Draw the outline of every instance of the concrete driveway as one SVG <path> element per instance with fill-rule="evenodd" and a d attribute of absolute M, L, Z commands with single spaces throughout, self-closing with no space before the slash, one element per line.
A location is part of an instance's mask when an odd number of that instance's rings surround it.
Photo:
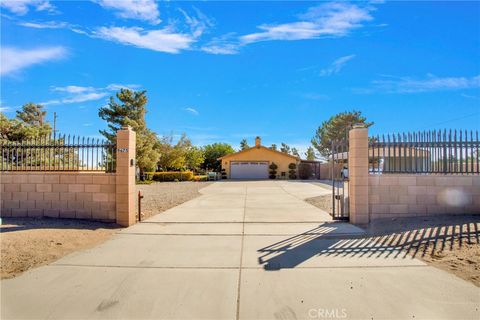
<path fill-rule="evenodd" d="M 202 190 L 203 195 L 120 232 L 114 238 L 95 248 L 72 254 L 50 265 L 36 269 L 14 279 L 1 281 L 1 319 L 17 318 L 54 319 L 80 318 L 183 319 L 283 319 L 382 318 L 479 319 L 480 290 L 472 284 L 429 266 L 418 260 L 404 257 L 394 250 L 373 250 L 377 244 L 362 243 L 360 249 L 358 239 L 364 231 L 350 224 L 333 222 L 328 214 L 304 202 L 304 198 L 320 195 L 329 191 L 308 183 L 279 181 L 253 181 L 249 182 L 218 182 Z"/>

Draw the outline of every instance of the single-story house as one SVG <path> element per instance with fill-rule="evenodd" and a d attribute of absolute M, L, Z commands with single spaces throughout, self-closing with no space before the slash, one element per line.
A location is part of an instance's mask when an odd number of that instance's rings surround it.
<path fill-rule="evenodd" d="M 372 171 L 374 166 L 376 170 L 381 172 L 404 171 L 410 171 L 414 170 L 420 172 L 428 167 L 431 160 L 431 152 L 424 148 L 419 148 L 404 146 L 395 148 L 394 147 L 368 148 L 370 167 Z M 336 153 L 333 157 L 337 163 L 341 163 L 348 164 L 349 153 L 348 152 Z M 327 159 L 331 162 L 332 156 Z"/>
<path fill-rule="evenodd" d="M 276 179 L 288 179 L 289 165 L 293 162 L 297 167 L 300 162 L 300 158 L 292 155 L 277 151 L 261 145 L 261 141 L 260 137 L 256 137 L 255 142 L 255 146 L 247 149 L 218 158 L 221 162 L 222 169 L 224 169 L 229 179 L 269 179 L 269 166 L 274 162 L 278 167 L 276 170 Z"/>

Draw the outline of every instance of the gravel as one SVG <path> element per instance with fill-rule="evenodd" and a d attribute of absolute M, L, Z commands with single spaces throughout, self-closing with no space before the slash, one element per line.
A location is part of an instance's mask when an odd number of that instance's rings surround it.
<path fill-rule="evenodd" d="M 332 195 L 330 194 L 326 194 L 328 195 L 324 195 L 305 199 L 306 202 L 328 213 L 331 213 L 333 209 L 332 204 Z"/>
<path fill-rule="evenodd" d="M 140 191 L 144 197 L 142 200 L 142 218 L 147 218 L 167 210 L 201 195 L 198 190 L 205 188 L 212 183 L 210 182 L 162 182 L 160 183 L 153 183 L 149 185 L 137 185 L 137 191 Z"/>

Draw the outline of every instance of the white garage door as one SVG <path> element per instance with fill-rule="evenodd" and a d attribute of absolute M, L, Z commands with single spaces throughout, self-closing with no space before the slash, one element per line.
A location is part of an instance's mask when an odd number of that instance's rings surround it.
<path fill-rule="evenodd" d="M 231 162 L 231 179 L 268 179 L 268 162 L 258 162 L 246 161 L 244 162 Z"/>

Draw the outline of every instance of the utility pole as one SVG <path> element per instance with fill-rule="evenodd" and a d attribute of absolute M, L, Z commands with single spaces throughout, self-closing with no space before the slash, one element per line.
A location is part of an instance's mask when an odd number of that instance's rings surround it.
<path fill-rule="evenodd" d="M 57 115 L 55 111 L 54 113 L 54 119 L 53 119 L 54 121 L 53 126 L 54 140 L 56 139 L 56 123 Z"/>

